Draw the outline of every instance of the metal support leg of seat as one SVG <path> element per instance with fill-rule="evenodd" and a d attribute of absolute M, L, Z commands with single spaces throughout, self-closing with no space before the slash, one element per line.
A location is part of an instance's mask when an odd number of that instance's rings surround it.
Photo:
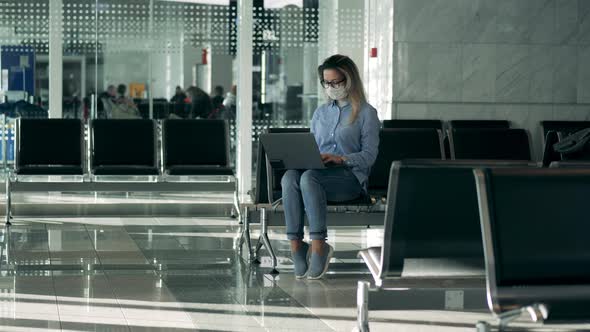
<path fill-rule="evenodd" d="M 357 328 L 359 332 L 369 332 L 369 311 L 368 307 L 370 283 L 366 281 L 358 281 L 357 286 Z"/>
<path fill-rule="evenodd" d="M 253 263 L 260 262 L 258 258 L 260 249 L 265 246 L 268 252 L 271 257 L 272 263 L 272 269 L 271 274 L 277 274 L 279 273 L 276 268 L 278 264 L 277 262 L 277 258 L 271 245 L 270 240 L 268 236 L 268 221 L 266 212 L 266 208 L 261 208 L 260 213 L 261 233 L 258 242 L 256 246 L 255 255 L 256 259 Z"/>
<path fill-rule="evenodd" d="M 245 207 L 242 215 L 240 216 L 244 219 L 242 221 L 243 223 L 242 230 L 240 233 L 238 243 L 238 249 L 241 255 L 242 249 L 245 243 L 248 251 L 247 256 L 248 262 L 252 262 L 253 256 L 251 244 L 250 226 L 249 215 L 249 211 L 248 207 Z"/>
<path fill-rule="evenodd" d="M 527 312 L 530 316 L 532 321 L 537 322 L 539 321 L 542 322 L 548 317 L 548 311 L 547 307 L 543 304 L 536 304 L 538 303 L 523 307 L 513 310 L 502 313 L 497 316 L 499 328 L 499 331 L 503 331 L 511 322 L 521 317 L 523 313 Z M 491 325 L 487 322 L 481 321 L 476 324 L 476 332 L 491 332 Z"/>
<path fill-rule="evenodd" d="M 242 224 L 243 222 L 241 216 L 239 204 L 239 199 L 237 191 L 234 192 L 233 203 L 233 209 L 231 217 L 233 218 L 237 218 L 239 222 L 239 224 Z"/>
<path fill-rule="evenodd" d="M 235 188 L 233 198 L 233 206 L 231 216 L 233 218 L 237 218 L 240 224 L 244 223 L 243 222 L 241 218 L 240 208 L 239 203 L 239 196 L 238 192 L 239 192 L 238 182 L 236 179 L 235 184 Z"/>
<path fill-rule="evenodd" d="M 10 224 L 11 226 L 11 221 L 10 221 L 12 216 L 11 207 L 11 184 L 10 173 L 8 173 L 6 179 L 6 194 L 5 192 L 6 198 L 6 212 L 5 225 L 9 226 Z"/>

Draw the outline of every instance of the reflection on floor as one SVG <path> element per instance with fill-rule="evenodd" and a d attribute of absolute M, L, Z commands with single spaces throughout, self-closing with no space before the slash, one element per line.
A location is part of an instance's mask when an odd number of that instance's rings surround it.
<path fill-rule="evenodd" d="M 268 260 L 263 258 L 261 267 L 249 267 L 234 250 L 234 238 L 239 230 L 235 220 L 195 218 L 48 218 L 44 219 L 17 219 L 9 232 L 3 231 L 2 262 L 0 269 L 0 331 L 192 331 L 197 330 L 230 331 L 350 331 L 356 326 L 356 280 L 369 280 L 368 272 L 357 264 L 356 253 L 360 247 L 378 244 L 381 229 L 341 228 L 330 231 L 329 237 L 336 250 L 332 273 L 323 281 L 297 281 L 293 278 L 287 244 L 280 228 L 275 230 L 271 237 L 280 257 L 280 276 L 269 275 Z M 431 296 L 441 296 L 440 293 L 415 290 L 400 290 L 400 296 L 386 299 L 398 310 L 371 311 L 371 331 L 472 331 L 476 321 L 490 318 L 488 311 L 412 310 L 404 310 L 404 305 L 429 304 Z M 535 326 L 524 323 L 519 326 Z"/>

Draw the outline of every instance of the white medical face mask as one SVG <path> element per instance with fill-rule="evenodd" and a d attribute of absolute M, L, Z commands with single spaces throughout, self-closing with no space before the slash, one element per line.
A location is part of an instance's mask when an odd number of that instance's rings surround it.
<path fill-rule="evenodd" d="M 341 100 L 347 97 L 348 95 L 348 91 L 344 84 L 340 86 L 335 88 L 329 85 L 326 89 L 326 93 L 330 99 L 335 100 Z"/>

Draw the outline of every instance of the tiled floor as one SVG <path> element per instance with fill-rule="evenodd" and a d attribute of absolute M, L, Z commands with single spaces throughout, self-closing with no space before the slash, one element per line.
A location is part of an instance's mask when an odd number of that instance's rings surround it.
<path fill-rule="evenodd" d="M 233 248 L 238 230 L 235 220 L 196 218 L 63 218 L 27 219 L 21 218 L 7 231 L 3 231 L 2 262 L 0 269 L 0 331 L 196 331 L 350 331 L 355 327 L 356 311 L 356 282 L 370 279 L 365 270 L 353 265 L 357 249 L 379 241 L 380 229 L 340 228 L 331 230 L 329 236 L 336 249 L 332 273 L 323 281 L 295 281 L 288 256 L 288 243 L 284 241 L 280 228 L 275 229 L 271 237 L 280 257 L 280 276 L 268 275 L 268 259 L 263 257 L 261 267 L 252 267 L 245 263 Z M 397 310 L 371 311 L 371 327 L 373 331 L 473 331 L 476 321 L 491 318 L 486 310 L 466 311 L 441 310 L 436 303 L 445 297 L 444 292 L 430 289 L 404 289 L 402 284 L 398 293 L 380 301 Z"/>

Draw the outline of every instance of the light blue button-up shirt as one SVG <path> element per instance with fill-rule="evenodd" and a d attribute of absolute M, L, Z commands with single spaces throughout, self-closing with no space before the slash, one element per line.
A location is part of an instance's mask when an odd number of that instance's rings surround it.
<path fill-rule="evenodd" d="M 357 118 L 353 123 L 349 122 L 352 111 L 352 107 L 350 103 L 340 108 L 334 100 L 317 108 L 311 121 L 311 130 L 322 154 L 335 154 L 346 158 L 346 164 L 352 171 L 365 191 L 366 193 L 368 179 L 371 168 L 377 157 L 378 151 L 380 123 L 376 110 L 370 105 L 366 103 L 361 104 L 361 108 Z"/>

